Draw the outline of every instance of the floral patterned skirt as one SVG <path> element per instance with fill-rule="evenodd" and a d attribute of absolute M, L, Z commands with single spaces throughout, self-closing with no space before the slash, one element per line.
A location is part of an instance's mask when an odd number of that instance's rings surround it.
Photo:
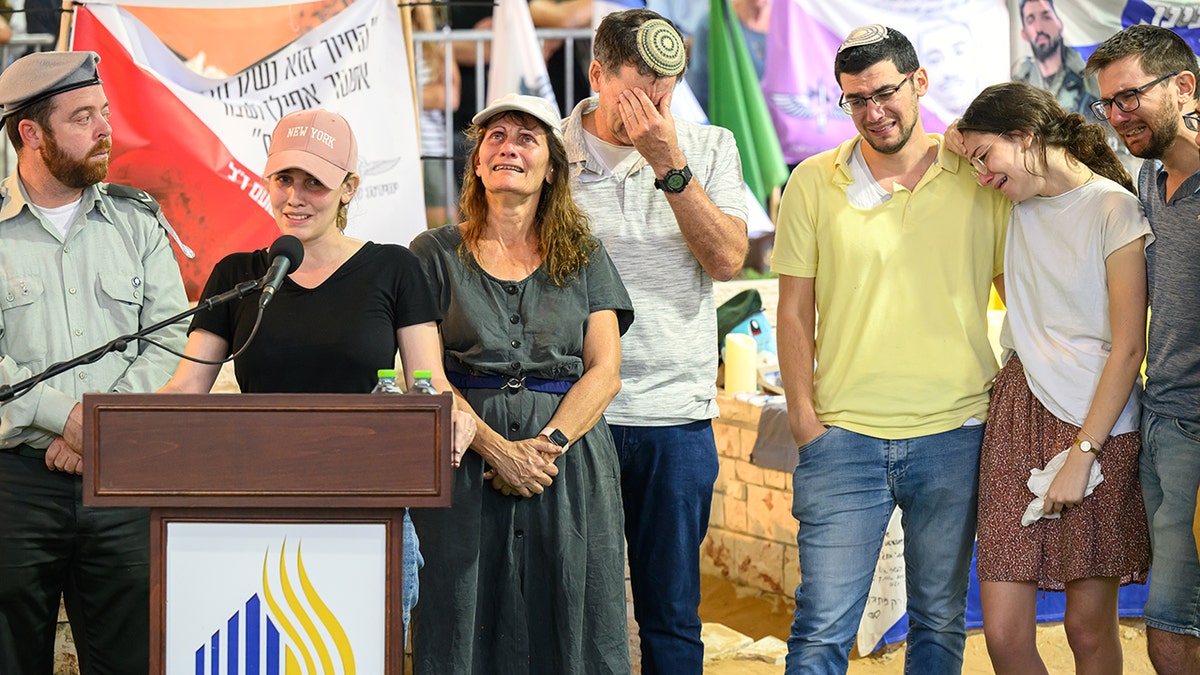
<path fill-rule="evenodd" d="M 977 574 L 981 581 L 1036 581 L 1040 590 L 1061 591 L 1070 580 L 1094 577 L 1117 577 L 1122 585 L 1145 582 L 1149 568 L 1150 556 L 1146 514 L 1138 478 L 1140 434 L 1134 431 L 1109 438 L 1098 457 L 1104 479 L 1091 494 L 1056 520 L 1042 519 L 1028 526 L 1021 526 L 1022 513 L 1035 496 L 1026 485 L 1031 470 L 1043 468 L 1049 460 L 1071 445 L 1081 429 L 1052 415 L 1031 392 L 1019 359 L 1013 357 L 997 375 L 981 456 L 977 554 Z"/>

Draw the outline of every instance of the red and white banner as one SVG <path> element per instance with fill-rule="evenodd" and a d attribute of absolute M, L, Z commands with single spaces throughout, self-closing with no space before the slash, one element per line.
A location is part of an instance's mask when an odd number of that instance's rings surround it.
<path fill-rule="evenodd" d="M 358 139 L 361 186 L 350 208 L 348 234 L 371 241 L 406 244 L 424 228 L 424 208 L 414 107 L 402 27 L 394 0 L 361 0 L 276 52 L 228 78 L 210 79 L 193 72 L 143 24 L 120 7 L 105 5 L 77 6 L 72 48 L 96 51 L 102 58 L 99 68 L 113 116 L 113 157 L 108 180 L 145 189 L 156 197 L 182 238 L 197 253 L 194 261 L 180 260 L 190 298 L 196 298 L 214 264 L 227 253 L 265 247 L 278 235 L 260 179 L 270 135 L 278 119 L 289 112 L 318 107 L 338 112 L 348 119 Z"/>

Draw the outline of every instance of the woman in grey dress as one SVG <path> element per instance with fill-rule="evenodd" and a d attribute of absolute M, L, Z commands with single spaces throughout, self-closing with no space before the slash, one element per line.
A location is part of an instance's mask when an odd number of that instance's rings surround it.
<path fill-rule="evenodd" d="M 466 222 L 422 233 L 411 243 L 439 298 L 447 375 L 478 416 L 478 433 L 455 476 L 452 508 L 412 510 L 426 563 L 421 575 L 422 600 L 414 619 L 414 656 L 416 673 L 628 673 L 622 512 L 617 456 L 602 413 L 619 388 L 620 336 L 633 320 L 631 303 L 614 266 L 570 196 L 568 166 L 556 110 L 541 98 L 511 95 L 497 100 L 473 119 L 471 152 L 460 205 Z"/>

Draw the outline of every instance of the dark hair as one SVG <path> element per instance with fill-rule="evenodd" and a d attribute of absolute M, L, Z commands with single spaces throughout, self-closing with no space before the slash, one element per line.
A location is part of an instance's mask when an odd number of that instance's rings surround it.
<path fill-rule="evenodd" d="M 987 87 L 973 100 L 958 123 L 958 131 L 965 133 L 969 132 L 999 134 L 1009 131 L 1020 131 L 1028 133 L 1038 140 L 1042 167 L 1047 163 L 1046 148 L 1051 146 L 1063 148 L 1069 156 L 1082 163 L 1096 173 L 1112 180 L 1134 193 L 1132 180 L 1106 141 L 1103 128 L 1096 124 L 1088 123 L 1080 113 L 1067 113 L 1050 92 L 1023 82 L 1009 82 Z M 1025 168 L 1032 174 L 1039 175 L 1027 164 Z"/>
<path fill-rule="evenodd" d="M 684 44 L 684 38 L 674 23 L 657 13 L 646 9 L 631 9 L 607 14 L 597 28 L 593 40 L 593 54 L 596 61 L 610 74 L 618 72 L 624 65 L 634 66 L 640 75 L 657 77 L 662 77 L 647 64 L 641 55 L 637 43 L 637 29 L 646 22 L 655 19 L 665 20 L 679 35 L 680 44 Z M 680 72 L 676 79 L 681 79 L 686 69 L 686 62 L 684 71 Z"/>
<path fill-rule="evenodd" d="M 538 250 L 553 284 L 564 287 L 587 263 L 598 244 L 591 234 L 588 216 L 575 202 L 570 191 L 569 166 L 564 144 L 544 123 L 531 115 L 517 111 L 504 111 L 468 128 L 466 137 L 473 144 L 466 161 L 459 205 L 465 224 L 459 253 L 465 260 L 470 261 L 468 254 L 481 238 L 486 222 L 488 207 L 485 188 L 475 171 L 480 149 L 489 125 L 500 118 L 508 117 L 529 128 L 536 126 L 544 130 L 550 154 L 549 170 L 552 174 L 550 183 L 543 183 L 533 224 L 538 240 Z"/>
<path fill-rule="evenodd" d="M 887 36 L 877 42 L 843 49 L 837 53 L 834 63 L 835 78 L 840 84 L 840 75 L 844 73 L 853 74 L 860 73 L 880 62 L 891 61 L 900 73 L 907 74 L 920 68 L 920 64 L 915 49 L 907 37 L 893 28 L 887 27 Z"/>
<path fill-rule="evenodd" d="M 50 118 L 55 108 L 55 97 L 51 97 L 33 104 L 6 118 L 5 122 L 6 132 L 15 152 L 21 150 L 24 145 L 20 135 L 19 126 L 21 121 L 28 119 L 37 123 L 49 137 L 53 137 L 53 132 L 50 125 Z"/>
<path fill-rule="evenodd" d="M 1024 19 L 1024 7 L 1028 4 L 1036 2 L 1044 2 L 1047 4 L 1057 17 L 1057 11 L 1054 5 L 1054 0 L 1020 0 L 1018 7 L 1018 14 L 1022 19 L 1022 24 Z"/>
<path fill-rule="evenodd" d="M 1175 72 L 1189 72 L 1196 74 L 1200 71 L 1195 54 L 1184 39 L 1171 30 L 1146 24 L 1137 24 L 1129 27 L 1113 35 L 1098 46 L 1086 62 L 1085 74 L 1091 75 L 1120 60 L 1133 56 L 1139 59 L 1142 69 L 1149 75 L 1156 77 Z M 1200 97 L 1200 89 L 1193 92 L 1193 99 Z"/>

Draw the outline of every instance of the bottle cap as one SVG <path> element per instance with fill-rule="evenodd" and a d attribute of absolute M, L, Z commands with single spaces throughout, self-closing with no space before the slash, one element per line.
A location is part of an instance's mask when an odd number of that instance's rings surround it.
<path fill-rule="evenodd" d="M 428 370 L 415 370 L 413 374 L 414 379 L 432 379 L 432 371 Z"/>
<path fill-rule="evenodd" d="M 379 369 L 377 372 L 377 377 L 381 379 L 387 378 L 394 379 L 396 378 L 396 369 Z"/>

